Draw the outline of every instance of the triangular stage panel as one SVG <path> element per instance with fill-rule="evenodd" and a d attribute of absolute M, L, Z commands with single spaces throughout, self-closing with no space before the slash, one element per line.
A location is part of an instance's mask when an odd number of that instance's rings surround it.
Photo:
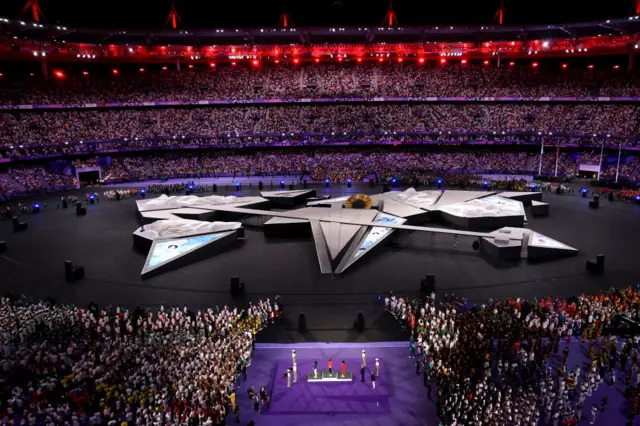
<path fill-rule="evenodd" d="M 145 278 L 167 270 L 182 266 L 187 263 L 190 263 L 236 240 L 237 238 L 237 230 L 224 232 L 179 238 L 154 241 L 147 258 L 141 274 L 143 278 Z"/>
<path fill-rule="evenodd" d="M 532 231 L 529 238 L 528 245 L 528 259 L 549 258 L 555 258 L 577 254 L 578 250 L 565 244 L 533 231 Z"/>
<path fill-rule="evenodd" d="M 495 194 L 495 192 L 487 191 L 474 191 L 452 190 L 445 190 L 441 196 L 435 204 L 427 208 L 429 210 L 437 210 L 443 206 L 467 201 L 484 197 Z"/>
<path fill-rule="evenodd" d="M 395 231 L 394 229 L 381 226 L 372 226 L 369 230 L 356 244 L 352 244 L 350 248 L 351 253 L 347 253 L 336 270 L 336 273 L 341 273 L 343 272 L 354 263 L 368 253 L 381 242 L 388 237 Z M 406 219 L 383 213 L 379 213 L 373 221 L 382 224 L 386 223 L 399 225 L 405 223 Z"/>
<path fill-rule="evenodd" d="M 330 256 L 335 261 L 338 257 L 362 227 L 358 225 L 345 224 L 334 222 L 321 222 L 320 223 L 327 247 L 328 247 Z"/>

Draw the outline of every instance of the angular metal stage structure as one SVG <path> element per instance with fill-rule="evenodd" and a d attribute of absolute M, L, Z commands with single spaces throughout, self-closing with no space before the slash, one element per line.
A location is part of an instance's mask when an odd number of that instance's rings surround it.
<path fill-rule="evenodd" d="M 193 260 L 200 253 L 210 253 L 226 246 L 245 233 L 239 222 L 208 222 L 217 218 L 225 219 L 258 216 L 266 218 L 263 224 L 265 235 L 290 237 L 311 234 L 314 238 L 321 274 L 341 274 L 397 231 L 422 232 L 451 237 L 454 247 L 462 236 L 478 241 L 485 255 L 493 259 L 505 260 L 554 258 L 576 254 L 576 249 L 530 230 L 524 229 L 527 218 L 523 202 L 530 203 L 534 215 L 549 205 L 540 201 L 542 193 L 500 193 L 481 191 L 446 191 L 434 190 L 418 191 L 411 188 L 405 191 L 389 192 L 368 196 L 363 194 L 308 202 L 307 207 L 286 211 L 265 210 L 271 202 L 301 203 L 316 194 L 311 191 L 280 191 L 262 192 L 263 197 L 173 197 L 161 196 L 155 199 L 137 201 L 141 220 L 154 223 L 134 232 L 134 242 L 139 249 L 150 252 L 143 270 L 144 277 Z M 459 229 L 416 226 L 429 220 L 441 220 Z M 486 233 L 468 229 L 489 229 Z"/>

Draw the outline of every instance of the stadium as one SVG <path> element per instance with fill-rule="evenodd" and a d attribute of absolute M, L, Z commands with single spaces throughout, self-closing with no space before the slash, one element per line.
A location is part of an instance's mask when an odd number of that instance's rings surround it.
<path fill-rule="evenodd" d="M 580 13 L 542 2 L 539 10 L 498 0 L 495 5 L 421 5 L 404 2 L 340 0 L 310 4 L 202 4 L 186 1 L 97 4 L 93 16 L 78 16 L 80 1 L 14 0 L 0 7 L 0 295 L 2 423 L 39 425 L 222 424 L 271 425 L 566 425 L 591 424 L 640 425 L 640 246 L 640 81 L 635 58 L 640 51 L 640 1 Z"/>

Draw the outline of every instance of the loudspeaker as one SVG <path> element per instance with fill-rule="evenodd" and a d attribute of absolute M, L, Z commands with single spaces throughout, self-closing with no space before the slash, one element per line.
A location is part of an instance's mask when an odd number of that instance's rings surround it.
<path fill-rule="evenodd" d="M 593 201 L 597 203 L 599 203 L 600 197 L 600 196 L 596 194 L 596 195 L 593 196 Z"/>
<path fill-rule="evenodd" d="M 90 204 L 94 205 L 95 203 L 95 199 L 91 197 L 89 199 Z"/>
<path fill-rule="evenodd" d="M 306 317 L 303 312 L 301 312 L 298 319 L 298 331 L 302 334 L 306 333 L 307 329 Z"/>
<path fill-rule="evenodd" d="M 614 202 L 614 196 L 613 192 L 610 192 L 608 195 L 608 201 L 612 202 L 613 200 Z"/>
<path fill-rule="evenodd" d="M 290 184 L 288 188 L 290 189 L 288 190 L 293 190 L 294 189 L 294 185 L 292 184 Z"/>
<path fill-rule="evenodd" d="M 383 187 L 383 193 L 388 192 L 390 192 L 390 186 L 388 184 L 384 184 Z"/>
<path fill-rule="evenodd" d="M 231 277 L 230 281 L 231 293 L 233 297 L 237 297 L 242 295 L 244 292 L 244 283 L 240 281 L 240 277 Z"/>
<path fill-rule="evenodd" d="M 84 267 L 73 268 L 73 276 L 74 280 L 77 280 L 84 279 L 85 275 L 85 271 Z"/>
<path fill-rule="evenodd" d="M 588 260 L 586 263 L 586 269 L 590 272 L 596 274 L 603 274 L 604 270 L 604 266 L 605 256 L 601 254 L 596 257 L 596 259 Z"/>
<path fill-rule="evenodd" d="M 241 228 L 237 229 L 237 239 L 243 240 L 246 239 L 245 233 L 245 229 L 244 228 Z"/>
<path fill-rule="evenodd" d="M 212 188 L 213 192 L 217 192 L 217 184 L 214 183 Z"/>
<path fill-rule="evenodd" d="M 589 208 L 593 209 L 597 209 L 599 206 L 599 201 L 591 200 L 593 201 L 589 201 Z"/>
<path fill-rule="evenodd" d="M 435 286 L 435 275 L 431 274 L 427 274 L 424 279 L 421 280 L 421 292 L 427 293 L 429 294 L 435 292 L 436 287 Z"/>
<path fill-rule="evenodd" d="M 4 252 L 4 250 L 5 252 L 7 248 L 7 244 L 6 241 L 0 241 L 0 253 Z"/>
<path fill-rule="evenodd" d="M 556 188 L 556 194 L 559 195 L 560 195 L 561 191 L 559 184 Z"/>
<path fill-rule="evenodd" d="M 13 231 L 18 232 L 26 230 L 28 227 L 27 223 L 19 220 L 18 217 L 13 217 L 12 219 Z"/>
<path fill-rule="evenodd" d="M 85 276 L 85 271 L 84 267 L 74 267 L 72 261 L 64 261 L 65 274 L 65 278 L 68 282 L 72 282 L 83 279 Z"/>
<path fill-rule="evenodd" d="M 63 209 L 69 208 L 68 207 L 68 201 L 65 199 L 63 199 L 62 204 Z M 120 195 L 117 191 L 116 194 L 116 200 L 120 201 Z"/>
<path fill-rule="evenodd" d="M 303 188 L 306 189 L 307 189 L 307 181 L 305 180 L 303 180 Z"/>
<path fill-rule="evenodd" d="M 353 182 L 349 181 L 347 183 L 347 188 L 351 188 L 352 187 L 352 183 Z"/>
<path fill-rule="evenodd" d="M 262 190 L 263 188 L 263 182 L 261 181 L 259 181 L 258 186 L 259 190 Z"/>
<path fill-rule="evenodd" d="M 86 215 L 86 208 L 81 206 L 83 205 L 79 202 L 76 205 L 76 212 L 77 216 L 82 216 Z"/>
<path fill-rule="evenodd" d="M 361 333 L 365 330 L 365 321 L 363 313 L 360 311 L 357 316 L 356 318 L 355 325 L 356 330 Z"/>

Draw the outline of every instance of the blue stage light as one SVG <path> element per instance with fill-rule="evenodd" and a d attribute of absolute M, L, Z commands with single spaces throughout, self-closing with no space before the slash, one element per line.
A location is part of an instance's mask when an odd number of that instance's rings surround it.
<path fill-rule="evenodd" d="M 90 199 L 93 200 L 94 198 L 93 194 L 92 196 L 91 194 Z"/>
<path fill-rule="evenodd" d="M 351 183 L 352 181 L 352 180 L 350 177 L 348 180 L 348 183 Z"/>
<path fill-rule="evenodd" d="M 583 193 L 587 193 L 588 191 L 588 189 L 584 188 L 580 191 Z"/>
<path fill-rule="evenodd" d="M 327 179 L 329 178 L 325 179 L 325 183 L 329 183 L 329 179 Z"/>
<path fill-rule="evenodd" d="M 34 208 L 37 208 L 35 209 L 40 208 L 40 205 L 38 204 L 34 204 Z"/>
<path fill-rule="evenodd" d="M 396 178 L 392 178 L 392 183 L 396 184 L 395 183 L 397 182 Z"/>
<path fill-rule="evenodd" d="M 189 185 L 189 187 L 188 188 L 192 190 L 193 189 L 193 185 Z"/>
<path fill-rule="evenodd" d="M 636 201 L 640 201 L 640 196 L 636 196 L 635 199 Z"/>
<path fill-rule="evenodd" d="M 145 194 L 146 190 L 144 189 L 142 189 L 141 192 L 143 194 Z"/>
<path fill-rule="evenodd" d="M 240 183 L 238 182 L 236 182 L 236 187 L 240 187 Z"/>
<path fill-rule="evenodd" d="M 280 184 L 284 184 L 284 180 L 282 180 L 281 179 Z"/>
<path fill-rule="evenodd" d="M 488 184 L 487 180 L 486 182 L 485 180 L 483 183 L 484 186 L 487 186 Z"/>
<path fill-rule="evenodd" d="M 441 179 L 437 179 L 437 184 L 442 184 L 443 180 Z"/>

